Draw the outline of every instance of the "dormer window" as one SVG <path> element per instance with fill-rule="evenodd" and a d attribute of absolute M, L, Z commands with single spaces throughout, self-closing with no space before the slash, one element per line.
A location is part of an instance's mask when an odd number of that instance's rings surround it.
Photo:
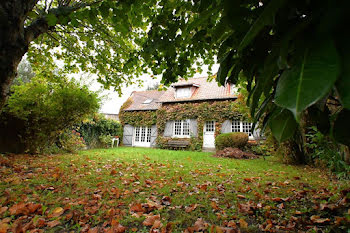
<path fill-rule="evenodd" d="M 144 101 L 143 104 L 149 104 L 154 100 L 152 99 L 148 99 Z"/>
<path fill-rule="evenodd" d="M 191 97 L 191 87 L 177 87 L 176 90 L 176 98 L 186 98 Z"/>

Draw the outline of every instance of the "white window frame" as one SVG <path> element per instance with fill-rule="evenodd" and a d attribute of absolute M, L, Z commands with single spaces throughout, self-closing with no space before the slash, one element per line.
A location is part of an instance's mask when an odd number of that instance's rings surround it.
<path fill-rule="evenodd" d="M 173 136 L 171 137 L 178 138 L 190 138 L 190 132 L 191 134 L 190 125 L 190 120 L 188 119 L 184 119 L 186 120 L 175 120 L 173 126 Z M 175 135 L 176 129 L 176 127 L 174 127 L 178 124 L 176 123 L 180 123 L 180 134 Z M 188 123 L 188 135 L 186 134 L 184 134 L 184 124 L 187 123 Z"/>
<path fill-rule="evenodd" d="M 231 132 L 243 132 L 248 134 L 249 139 L 254 139 L 253 133 L 252 132 L 252 125 L 254 124 L 246 121 L 231 121 Z M 251 125 L 250 126 L 250 129 L 248 133 L 246 129 L 247 124 Z M 237 130 L 239 128 L 239 131 L 234 131 L 233 129 L 234 125 Z M 238 125 L 239 127 L 237 127 Z M 240 124 L 237 124 L 238 123 Z"/>
<path fill-rule="evenodd" d="M 175 91 L 175 94 L 176 98 L 187 98 L 191 97 L 191 87 L 177 87 Z"/>
<path fill-rule="evenodd" d="M 135 127 L 134 128 L 133 145 L 134 146 L 140 146 L 149 147 L 151 142 L 151 127 L 145 126 L 137 126 Z"/>

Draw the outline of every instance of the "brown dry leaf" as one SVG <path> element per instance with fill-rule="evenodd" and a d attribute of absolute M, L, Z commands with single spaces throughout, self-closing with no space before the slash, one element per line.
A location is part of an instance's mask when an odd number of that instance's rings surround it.
<path fill-rule="evenodd" d="M 156 222 L 155 221 L 160 219 L 160 215 L 153 215 L 146 217 L 147 218 L 143 221 L 143 225 L 146 226 L 154 226 L 152 225 Z"/>
<path fill-rule="evenodd" d="M 117 172 L 114 168 L 110 173 L 110 175 L 114 175 L 118 173 Z"/>
<path fill-rule="evenodd" d="M 240 227 L 243 228 L 247 228 L 248 227 L 248 223 L 243 219 L 241 218 L 239 221 Z"/>
<path fill-rule="evenodd" d="M 135 212 L 136 213 L 140 212 L 144 213 L 145 211 L 145 210 L 140 203 L 136 203 L 132 205 L 131 204 L 130 210 L 131 212 Z"/>
<path fill-rule="evenodd" d="M 5 223 L 0 223 L 0 233 L 6 233 L 9 228 L 9 224 Z"/>
<path fill-rule="evenodd" d="M 198 204 L 191 204 L 191 205 L 185 208 L 185 212 L 188 213 L 192 212 L 194 210 L 198 207 Z"/>
<path fill-rule="evenodd" d="M 241 199 L 245 199 L 246 197 L 243 195 L 238 194 L 237 197 Z"/>
<path fill-rule="evenodd" d="M 161 202 L 163 205 L 167 205 L 167 206 L 171 205 L 171 200 L 169 196 L 164 196 L 161 201 Z"/>
<path fill-rule="evenodd" d="M 160 220 L 158 219 L 156 220 L 155 220 L 151 229 L 159 229 L 162 225 Z"/>
<path fill-rule="evenodd" d="M 340 217 L 336 216 L 335 219 L 334 223 L 337 225 L 340 225 L 341 222 L 346 221 L 346 218 L 344 217 Z"/>
<path fill-rule="evenodd" d="M 0 215 L 7 211 L 8 207 L 6 206 L 2 207 L 0 209 Z"/>
<path fill-rule="evenodd" d="M 114 233 L 122 233 L 126 231 L 126 227 L 125 227 L 120 224 L 117 225 L 112 227 Z"/>
<path fill-rule="evenodd" d="M 216 210 L 217 210 L 221 209 L 218 207 L 216 202 L 212 201 L 211 203 L 211 207 Z"/>
<path fill-rule="evenodd" d="M 237 226 L 235 222 L 235 221 L 232 220 L 228 222 L 227 225 L 229 227 L 233 228 L 237 228 Z"/>
<path fill-rule="evenodd" d="M 208 228 L 209 224 L 202 219 L 203 218 L 198 218 L 193 227 L 189 227 L 187 230 L 190 232 L 193 232 L 204 231 Z"/>
<path fill-rule="evenodd" d="M 27 203 L 27 207 L 29 211 L 29 213 L 35 213 L 36 211 L 41 209 L 42 205 L 40 204 L 29 203 L 28 205 Z"/>
<path fill-rule="evenodd" d="M 310 217 L 310 218 L 312 222 L 321 224 L 323 223 L 330 222 L 330 219 L 328 218 L 321 218 L 320 216 L 314 215 Z"/>
<path fill-rule="evenodd" d="M 56 207 L 48 217 L 50 218 L 57 217 L 61 216 L 64 212 L 64 209 L 61 207 L 57 207 L 57 209 Z"/>
<path fill-rule="evenodd" d="M 45 224 L 45 219 L 43 218 L 39 218 L 34 222 L 34 226 L 38 228 L 40 228 L 44 226 Z"/>
<path fill-rule="evenodd" d="M 58 220 L 54 220 L 47 223 L 47 225 L 48 227 L 52 228 L 56 226 L 61 224 L 62 223 Z"/>
<path fill-rule="evenodd" d="M 16 204 L 12 206 L 9 210 L 10 214 L 13 215 L 19 215 L 21 214 L 26 215 L 30 212 L 29 211 L 26 207 L 26 204 L 22 202 L 17 204 Z"/>
<path fill-rule="evenodd" d="M 100 230 L 96 227 L 92 228 L 91 227 L 88 231 L 88 233 L 98 233 L 99 231 Z"/>

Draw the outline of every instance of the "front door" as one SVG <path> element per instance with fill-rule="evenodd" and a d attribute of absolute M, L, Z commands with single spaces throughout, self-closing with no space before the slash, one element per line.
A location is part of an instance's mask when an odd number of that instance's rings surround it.
<path fill-rule="evenodd" d="M 135 127 L 134 136 L 134 146 L 143 147 L 150 147 L 151 143 L 151 127 L 141 126 L 139 127 Z"/>
<path fill-rule="evenodd" d="M 203 139 L 203 147 L 206 148 L 215 148 L 215 121 L 206 121 L 204 126 Z"/>

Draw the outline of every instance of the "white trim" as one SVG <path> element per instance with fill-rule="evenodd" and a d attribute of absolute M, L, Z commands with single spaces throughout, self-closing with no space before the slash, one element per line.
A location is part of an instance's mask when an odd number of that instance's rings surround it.
<path fill-rule="evenodd" d="M 243 132 L 248 134 L 249 139 L 254 139 L 254 137 L 252 131 L 252 123 L 245 121 L 241 121 L 233 120 L 235 121 L 231 121 L 231 130 L 229 131 L 234 132 Z M 233 131 L 233 126 L 234 122 L 237 123 L 239 123 L 239 131 Z M 250 126 L 249 134 L 248 132 L 245 132 L 246 126 L 248 123 Z M 238 124 L 236 124 L 236 128 L 238 128 Z"/>
<path fill-rule="evenodd" d="M 185 120 L 174 120 L 173 124 L 173 128 L 172 137 L 175 138 L 190 138 L 191 128 L 190 124 L 191 124 L 189 119 L 185 119 Z M 184 125 L 185 121 L 187 121 L 188 125 L 188 130 L 189 134 L 188 135 L 184 135 L 183 133 L 184 129 Z M 178 121 L 180 121 L 180 134 L 175 134 L 176 127 L 175 126 L 177 122 Z"/>
<path fill-rule="evenodd" d="M 151 127 L 143 126 L 135 126 L 132 140 L 132 146 L 141 147 L 151 147 Z M 138 131 L 138 137 L 135 136 L 137 136 L 136 134 Z"/>

